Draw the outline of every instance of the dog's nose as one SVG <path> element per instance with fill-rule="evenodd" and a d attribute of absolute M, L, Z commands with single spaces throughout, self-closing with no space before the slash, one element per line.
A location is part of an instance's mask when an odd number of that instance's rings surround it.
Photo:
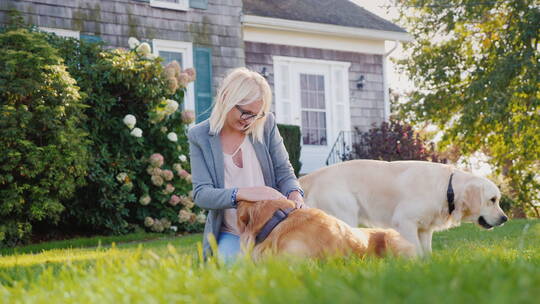
<path fill-rule="evenodd" d="M 501 216 L 500 220 L 500 224 L 502 224 L 506 222 L 507 222 L 508 218 L 507 216 Z"/>

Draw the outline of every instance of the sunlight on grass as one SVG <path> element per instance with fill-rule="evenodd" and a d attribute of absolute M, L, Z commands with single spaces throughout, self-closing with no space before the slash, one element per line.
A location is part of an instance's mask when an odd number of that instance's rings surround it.
<path fill-rule="evenodd" d="M 113 245 L 112 249 L 108 250 L 98 249 L 60 249 L 48 250 L 38 254 L 31 254 L 13 255 L 4 257 L 0 257 L 0 267 L 15 266 L 28 266 L 36 264 L 66 262 L 72 262 L 86 260 L 91 260 L 103 258 L 115 258 L 124 256 L 130 254 L 130 252 L 126 250 L 119 250 Z"/>
<path fill-rule="evenodd" d="M 540 296 L 540 245 L 539 241 L 540 223 L 536 221 L 514 221 L 498 229 L 487 231 L 468 225 L 446 232 L 438 233 L 435 238 L 435 249 L 431 258 L 414 260 L 361 258 L 330 258 L 325 261 L 275 258 L 256 264 L 244 257 L 232 265 L 225 265 L 214 259 L 202 264 L 197 256 L 196 242 L 200 241 L 200 235 L 190 237 L 101 248 L 51 250 L 40 253 L 0 257 L 0 300 L 4 303 L 133 303 L 325 303 L 348 302 L 385 303 L 475 303 L 530 303 Z"/>

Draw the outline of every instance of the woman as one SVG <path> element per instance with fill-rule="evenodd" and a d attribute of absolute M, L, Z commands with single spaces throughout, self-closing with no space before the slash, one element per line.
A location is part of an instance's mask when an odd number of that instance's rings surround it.
<path fill-rule="evenodd" d="M 205 227 L 203 246 L 205 257 L 210 253 L 208 236 L 211 232 L 217 239 L 219 255 L 228 260 L 233 260 L 240 251 L 239 237 L 236 225 L 236 203 L 241 200 L 255 201 L 287 198 L 296 202 L 297 207 L 303 208 L 302 191 L 295 176 L 276 124 L 273 114 L 269 112 L 272 100 L 272 93 L 266 80 L 259 74 L 244 68 L 237 68 L 227 75 L 218 91 L 215 104 L 209 119 L 198 124 L 191 128 L 188 133 L 190 149 L 194 201 L 198 206 L 209 210 Z"/>

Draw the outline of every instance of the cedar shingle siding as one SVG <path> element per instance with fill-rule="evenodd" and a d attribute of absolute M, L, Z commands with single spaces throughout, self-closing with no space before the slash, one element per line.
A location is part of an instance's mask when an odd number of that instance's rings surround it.
<path fill-rule="evenodd" d="M 194 46 L 212 47 L 212 63 L 213 79 L 212 83 L 215 91 L 225 73 L 232 68 L 245 65 L 241 25 L 242 0 L 210 0 L 206 9 L 191 8 L 187 11 L 182 11 L 151 7 L 148 1 L 132 0 L 112 0 L 108 1 L 90 0 L 42 0 L 38 1 L 26 0 L 0 0 L 0 24 L 4 24 L 7 19 L 7 13 L 9 9 L 15 9 L 21 13 L 26 21 L 37 26 L 72 30 L 79 31 L 81 35 L 92 35 L 101 37 L 107 45 L 119 47 L 128 47 L 127 41 L 129 37 L 133 36 L 143 40 L 160 39 L 192 42 Z"/>

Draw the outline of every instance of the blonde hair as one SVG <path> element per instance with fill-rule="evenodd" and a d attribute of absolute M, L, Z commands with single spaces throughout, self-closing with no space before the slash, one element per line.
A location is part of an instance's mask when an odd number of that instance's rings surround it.
<path fill-rule="evenodd" d="M 213 109 L 209 119 L 210 126 L 210 130 L 217 134 L 221 131 L 225 123 L 228 112 L 233 109 L 235 105 L 246 105 L 258 100 L 262 100 L 262 110 L 265 114 L 269 113 L 272 100 L 272 93 L 269 85 L 265 78 L 258 73 L 242 67 L 233 70 L 226 76 L 218 91 Z M 264 126 L 267 115 L 253 122 L 246 131 L 247 134 L 252 134 L 253 137 L 261 143 L 263 139 Z"/>

